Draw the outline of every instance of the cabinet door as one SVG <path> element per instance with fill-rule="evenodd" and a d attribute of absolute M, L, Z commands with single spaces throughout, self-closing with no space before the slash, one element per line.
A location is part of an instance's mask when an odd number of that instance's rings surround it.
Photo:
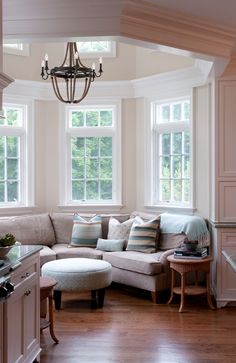
<path fill-rule="evenodd" d="M 3 362 L 3 304 L 4 303 L 0 302 L 0 362 Z"/>
<path fill-rule="evenodd" d="M 16 290 L 7 301 L 4 305 L 4 316 L 5 322 L 4 327 L 5 325 L 4 332 L 4 362 L 11 363 L 20 363 L 24 362 L 24 357 L 23 334 L 24 326 L 23 321 L 23 317 L 24 295 L 20 289 L 16 289 Z"/>
<path fill-rule="evenodd" d="M 40 350 L 39 344 L 40 338 L 40 316 L 39 312 L 40 310 L 39 303 L 40 299 L 39 295 L 40 293 L 38 279 L 35 275 L 30 281 L 24 288 L 23 309 L 23 315 L 24 333 L 23 340 L 25 360 L 24 362 L 32 362 L 38 354 Z"/>

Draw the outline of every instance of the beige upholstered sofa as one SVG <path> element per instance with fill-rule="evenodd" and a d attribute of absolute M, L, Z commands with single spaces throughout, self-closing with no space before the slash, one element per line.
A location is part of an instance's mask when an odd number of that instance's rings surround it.
<path fill-rule="evenodd" d="M 10 232 L 15 235 L 17 241 L 23 244 L 35 244 L 42 245 L 41 256 L 41 265 L 51 260 L 74 257 L 82 257 L 99 259 L 103 259 L 111 263 L 112 267 L 112 280 L 116 282 L 150 291 L 152 295 L 153 301 L 157 302 L 157 293 L 170 287 L 170 275 L 169 264 L 167 260 L 167 256 L 173 253 L 173 249 L 181 244 L 186 236 L 184 233 L 160 233 L 157 253 L 145 253 L 132 251 L 105 252 L 95 248 L 85 247 L 68 247 L 71 237 L 73 225 L 73 214 L 60 213 L 42 214 L 0 218 L 0 236 Z M 140 215 L 144 221 L 154 217 L 150 215 L 135 212 L 130 215 L 126 214 L 112 215 L 121 223 L 136 215 Z M 102 215 L 102 238 L 107 238 L 110 215 Z M 88 214 L 86 217 L 91 218 Z"/>

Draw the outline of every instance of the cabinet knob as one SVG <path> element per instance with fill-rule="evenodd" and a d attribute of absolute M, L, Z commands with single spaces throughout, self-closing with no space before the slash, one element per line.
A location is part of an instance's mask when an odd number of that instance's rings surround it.
<path fill-rule="evenodd" d="M 21 276 L 22 279 L 24 279 L 30 276 L 29 272 L 28 274 L 27 272 L 26 274 Z"/>
<path fill-rule="evenodd" d="M 31 294 L 31 290 L 27 290 L 24 294 L 25 296 L 29 296 Z"/>

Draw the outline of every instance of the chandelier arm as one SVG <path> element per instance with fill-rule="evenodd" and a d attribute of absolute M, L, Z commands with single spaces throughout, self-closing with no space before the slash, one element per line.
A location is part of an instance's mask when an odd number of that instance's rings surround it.
<path fill-rule="evenodd" d="M 78 103 L 82 101 L 86 96 L 89 90 L 91 82 L 91 78 L 89 78 L 89 81 L 86 77 L 85 81 L 85 85 L 83 93 L 80 99 L 73 101 L 73 103 Z"/>
<path fill-rule="evenodd" d="M 65 56 L 63 62 L 61 66 L 62 68 L 65 64 L 68 56 L 69 48 L 69 44 L 71 43 L 67 43 L 67 46 Z"/>
<path fill-rule="evenodd" d="M 62 102 L 67 103 L 67 101 L 65 101 L 62 97 L 60 92 L 59 89 L 56 77 L 51 77 L 53 87 L 54 91 L 55 94 L 58 99 Z"/>
<path fill-rule="evenodd" d="M 73 101 L 75 96 L 76 82 L 76 72 L 73 79 L 73 89 L 71 95 L 72 95 L 71 100 L 72 103 Z M 72 84 L 72 79 L 71 82 Z"/>
<path fill-rule="evenodd" d="M 65 79 L 66 87 L 67 100 L 70 101 L 69 85 L 69 80 L 67 79 Z"/>

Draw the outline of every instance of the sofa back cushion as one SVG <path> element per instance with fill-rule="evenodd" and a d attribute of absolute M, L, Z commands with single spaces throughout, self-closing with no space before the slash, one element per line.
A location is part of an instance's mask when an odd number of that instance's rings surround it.
<path fill-rule="evenodd" d="M 51 213 L 50 216 L 53 226 L 57 243 L 68 244 L 71 238 L 72 231 L 73 225 L 73 215 L 75 214 L 69 213 L 58 213 L 54 212 L 56 213 Z"/>
<path fill-rule="evenodd" d="M 59 213 L 55 212 L 50 214 L 50 215 L 55 233 L 57 243 L 69 243 L 71 239 L 73 225 L 73 221 L 74 213 Z M 108 227 L 109 221 L 111 216 L 114 216 L 118 221 L 122 223 L 123 222 L 129 218 L 129 214 L 116 214 L 112 215 L 108 214 L 101 215 L 102 219 L 102 238 L 106 240 L 108 233 Z M 88 220 L 95 216 L 95 214 L 89 214 L 83 213 L 85 214 L 80 214 L 81 217 L 87 220 Z"/>
<path fill-rule="evenodd" d="M 56 243 L 54 231 L 49 215 L 45 213 L 45 214 L 30 215 L 9 217 L 4 217 L 0 218 L 0 237 L 4 236 L 6 233 L 10 233 L 15 236 L 17 241 L 23 244 L 31 244 L 40 245 L 51 246 Z"/>

